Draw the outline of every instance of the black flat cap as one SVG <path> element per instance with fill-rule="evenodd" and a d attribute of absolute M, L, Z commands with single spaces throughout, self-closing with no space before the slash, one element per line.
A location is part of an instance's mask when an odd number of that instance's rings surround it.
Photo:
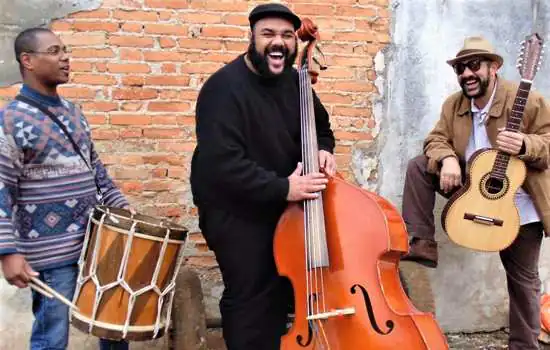
<path fill-rule="evenodd" d="M 283 5 L 278 3 L 270 3 L 256 6 L 250 13 L 249 18 L 251 28 L 254 27 L 255 23 L 260 20 L 264 18 L 271 17 L 281 18 L 285 19 L 289 21 L 293 24 L 295 30 L 299 29 L 301 25 L 301 21 L 299 17 L 293 13 L 290 9 Z"/>

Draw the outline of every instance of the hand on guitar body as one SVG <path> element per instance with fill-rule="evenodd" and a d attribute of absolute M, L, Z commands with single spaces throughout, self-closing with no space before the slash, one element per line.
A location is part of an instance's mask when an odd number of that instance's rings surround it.
<path fill-rule="evenodd" d="M 499 128 L 499 133 L 496 142 L 499 150 L 509 154 L 515 156 L 519 154 L 522 148 L 524 141 L 525 136 L 521 133 L 507 130 L 503 127 L 504 128 Z"/>
<path fill-rule="evenodd" d="M 461 168 L 458 159 L 452 156 L 442 159 L 442 167 L 440 171 L 440 188 L 444 193 L 448 193 L 452 191 L 455 187 L 462 186 L 462 177 Z"/>

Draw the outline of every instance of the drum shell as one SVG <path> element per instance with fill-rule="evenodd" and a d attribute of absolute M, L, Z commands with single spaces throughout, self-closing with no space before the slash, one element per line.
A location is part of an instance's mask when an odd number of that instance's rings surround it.
<path fill-rule="evenodd" d="M 72 313 L 72 324 L 81 331 L 106 339 L 149 340 L 162 336 L 169 321 L 167 317 L 173 294 L 175 275 L 179 266 L 187 232 L 184 228 L 171 224 L 162 225 L 162 221 L 142 215 L 132 219 L 129 213 L 117 212 L 123 216 L 105 215 L 107 209 L 99 207 L 94 209 L 88 231 L 87 245 L 84 249 L 80 264 L 79 283 L 74 301 L 79 310 Z M 129 320 L 126 335 L 123 330 L 128 316 Z M 101 287 L 109 286 L 103 293 L 97 294 Z M 112 208 L 108 211 L 117 210 Z"/>

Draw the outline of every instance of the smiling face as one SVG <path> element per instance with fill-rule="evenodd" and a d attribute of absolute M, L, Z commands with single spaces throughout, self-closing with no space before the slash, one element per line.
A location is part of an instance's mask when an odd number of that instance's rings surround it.
<path fill-rule="evenodd" d="M 41 32 L 34 34 L 36 35 L 32 49 L 25 50 L 20 56 L 20 60 L 25 71 L 25 75 L 46 86 L 52 87 L 61 84 L 67 83 L 69 79 L 70 68 L 69 61 L 69 57 L 67 53 L 67 49 L 58 36 L 50 32 Z"/>
<path fill-rule="evenodd" d="M 252 64 L 259 74 L 266 77 L 273 77 L 281 74 L 292 67 L 297 55 L 297 41 L 294 29 L 292 23 L 284 19 L 278 18 L 264 18 L 256 23 L 252 31 L 250 44 L 248 50 L 248 56 Z"/>
<path fill-rule="evenodd" d="M 497 63 L 483 58 L 484 57 L 477 57 L 459 62 L 454 65 L 454 69 L 459 83 L 465 96 L 471 99 L 476 99 L 485 97 L 492 92 L 492 90 L 496 77 L 497 67 Z"/>

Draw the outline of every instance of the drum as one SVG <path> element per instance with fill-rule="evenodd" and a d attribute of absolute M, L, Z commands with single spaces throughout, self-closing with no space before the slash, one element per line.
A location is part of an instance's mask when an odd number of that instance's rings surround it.
<path fill-rule="evenodd" d="M 188 231 L 184 227 L 153 217 L 132 213 L 126 210 L 104 206 L 97 206 L 90 212 L 90 218 L 79 263 L 79 274 L 73 302 L 79 309 L 71 311 L 71 322 L 79 330 L 103 338 L 115 340 L 125 339 L 135 341 L 149 340 L 161 337 L 169 326 L 175 289 L 175 280 L 182 263 Z"/>

